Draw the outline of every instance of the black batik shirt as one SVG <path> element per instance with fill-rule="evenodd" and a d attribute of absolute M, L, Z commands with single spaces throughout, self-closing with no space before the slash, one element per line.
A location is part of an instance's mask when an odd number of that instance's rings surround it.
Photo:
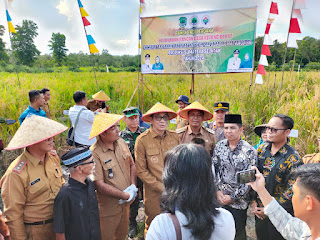
<path fill-rule="evenodd" d="M 53 231 L 56 233 L 65 233 L 66 240 L 101 240 L 99 214 L 98 203 L 93 182 L 88 177 L 85 181 L 86 184 L 79 182 L 72 178 L 71 177 L 66 184 L 62 186 L 54 202 L 54 212 Z"/>
<path fill-rule="evenodd" d="M 241 139 L 236 147 L 233 151 L 230 149 L 229 144 L 227 139 L 223 139 L 216 144 L 212 158 L 213 166 L 214 166 L 216 186 L 218 191 L 222 191 L 223 195 L 230 195 L 232 202 L 229 206 L 236 209 L 247 209 L 250 199 L 249 190 L 250 192 L 250 186 L 243 184 L 238 184 L 236 181 L 236 172 L 251 169 L 251 166 L 255 166 L 257 158 L 257 153 L 253 146 Z"/>
<path fill-rule="evenodd" d="M 266 183 L 265 186 L 268 191 L 278 202 L 283 207 L 289 212 L 293 213 L 292 204 L 292 188 L 294 181 L 291 176 L 294 169 L 303 164 L 300 159 L 299 155 L 294 148 L 287 144 L 280 148 L 278 152 L 274 155 L 271 154 L 271 143 L 264 143 L 259 146 L 257 150 L 258 152 L 258 168 L 260 172 L 264 175 Z M 258 205 L 263 206 L 261 201 L 258 198 Z"/>

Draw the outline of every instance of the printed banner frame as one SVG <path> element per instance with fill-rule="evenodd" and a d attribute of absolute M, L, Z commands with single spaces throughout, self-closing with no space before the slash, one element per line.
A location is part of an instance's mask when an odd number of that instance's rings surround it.
<path fill-rule="evenodd" d="M 141 74 L 199 74 L 237 72 L 253 72 L 254 66 L 254 53 L 256 26 L 257 7 L 244 8 L 190 13 L 150 17 L 141 17 Z"/>

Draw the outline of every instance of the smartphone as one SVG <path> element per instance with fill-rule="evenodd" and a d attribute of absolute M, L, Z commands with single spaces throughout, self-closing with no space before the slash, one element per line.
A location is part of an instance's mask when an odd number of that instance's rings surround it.
<path fill-rule="evenodd" d="M 236 175 L 236 182 L 239 184 L 244 184 L 250 182 L 252 182 L 256 180 L 256 175 L 255 177 L 256 171 L 254 170 L 245 170 L 243 171 L 237 172 Z"/>
<path fill-rule="evenodd" d="M 102 102 L 101 107 L 102 109 L 106 108 L 106 103 L 104 102 Z"/>

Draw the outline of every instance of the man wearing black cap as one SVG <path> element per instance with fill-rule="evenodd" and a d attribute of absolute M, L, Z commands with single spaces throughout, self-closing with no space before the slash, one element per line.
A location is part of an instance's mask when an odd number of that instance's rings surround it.
<path fill-rule="evenodd" d="M 224 139 L 225 139 L 224 130 L 224 125 L 225 115 L 228 114 L 229 114 L 229 103 L 227 102 L 215 102 L 214 105 L 214 121 L 209 123 L 208 126 L 208 128 L 214 130 L 215 134 L 216 141 L 218 142 Z"/>
<path fill-rule="evenodd" d="M 246 240 L 246 229 L 247 210 L 249 203 L 249 193 L 250 187 L 245 184 L 237 184 L 235 177 L 238 171 L 248 170 L 257 163 L 257 152 L 250 144 L 243 140 L 242 140 L 240 136 L 243 131 L 241 115 L 235 114 L 230 114 L 225 116 L 224 127 L 224 133 L 226 138 L 217 143 L 212 159 L 214 165 L 216 180 L 218 201 L 222 204 L 224 208 L 231 212 L 235 220 L 236 230 L 236 240 Z"/>
<path fill-rule="evenodd" d="M 227 72 L 235 72 L 240 68 L 241 60 L 239 57 L 239 53 L 241 52 L 237 49 L 235 49 L 233 53 L 233 57 L 228 60 Z"/>
<path fill-rule="evenodd" d="M 120 136 L 124 139 L 128 146 L 131 153 L 131 155 L 134 161 L 135 161 L 134 150 L 135 143 L 138 136 L 142 133 L 147 130 L 146 128 L 142 127 L 139 126 L 139 117 L 140 115 L 137 107 L 131 107 L 127 108 L 123 111 L 124 115 L 124 121 L 127 125 L 127 126 L 124 130 L 120 132 Z M 134 237 L 137 233 L 137 225 L 136 218 L 138 214 L 139 204 L 139 198 L 138 196 L 130 206 L 129 221 L 129 232 L 128 234 L 130 238 Z M 137 179 L 137 187 L 139 190 L 141 194 L 143 190 L 143 185 L 142 181 L 138 178 Z"/>
<path fill-rule="evenodd" d="M 145 57 L 145 65 L 144 63 L 141 67 L 141 73 L 153 73 L 152 66 L 152 64 L 150 64 L 150 54 L 146 54 Z"/>
<path fill-rule="evenodd" d="M 61 158 L 64 164 L 69 168 L 70 176 L 68 183 L 62 186 L 55 200 L 54 207 L 54 214 L 53 229 L 56 234 L 56 240 L 75 240 L 73 239 L 82 240 L 101 240 L 98 203 L 93 182 L 88 177 L 94 170 L 94 160 L 90 150 L 87 146 L 81 148 L 75 148 L 64 154 Z"/>
<path fill-rule="evenodd" d="M 190 105 L 189 99 L 188 97 L 184 95 L 180 95 L 178 99 L 175 101 L 178 105 L 180 111 L 189 105 Z M 178 115 L 176 119 L 176 129 L 178 129 L 187 126 L 189 124 L 187 119 L 183 119 Z"/>

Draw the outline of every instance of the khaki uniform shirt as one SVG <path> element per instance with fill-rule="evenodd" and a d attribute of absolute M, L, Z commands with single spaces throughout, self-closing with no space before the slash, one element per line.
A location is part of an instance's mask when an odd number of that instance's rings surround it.
<path fill-rule="evenodd" d="M 215 121 L 208 123 L 208 128 L 214 131 L 215 136 L 216 140 L 216 142 L 218 142 L 224 139 L 225 139 L 224 131 L 224 127 L 219 127 L 217 126 Z"/>
<path fill-rule="evenodd" d="M 208 152 L 209 152 L 212 156 L 215 145 L 215 138 L 214 131 L 210 129 L 202 127 L 201 128 L 199 133 L 198 134 L 194 134 L 192 131 L 190 126 L 187 126 L 176 131 L 179 135 L 181 144 L 182 143 L 190 143 L 193 138 L 200 138 L 204 140 L 205 142 L 205 147 Z"/>
<path fill-rule="evenodd" d="M 60 166 L 60 160 L 58 156 L 51 153 L 47 153 L 44 163 L 25 150 L 19 157 L 12 162 L 0 182 L 1 192 L 4 204 L 4 211 L 10 231 L 11 239 L 20 240 L 26 240 L 26 234 L 24 222 L 30 223 L 52 219 L 53 215 L 54 200 L 64 182 L 63 175 Z"/>
<path fill-rule="evenodd" d="M 179 129 L 184 127 L 188 125 L 188 123 L 189 125 L 188 120 L 184 119 L 179 116 L 177 116 L 176 119 L 176 129 Z"/>
<path fill-rule="evenodd" d="M 320 153 L 313 153 L 315 154 L 310 154 L 303 157 L 302 160 L 304 164 L 311 163 L 320 163 Z"/>
<path fill-rule="evenodd" d="M 174 147 L 179 144 L 179 137 L 177 133 L 173 131 L 167 130 L 163 136 L 158 135 L 158 133 L 151 127 L 137 138 L 135 146 L 135 156 L 137 172 L 138 177 L 140 178 L 145 185 L 147 187 L 153 191 L 161 193 L 164 189 L 162 181 L 162 174 L 164 166 L 164 157 L 166 152 Z"/>
<path fill-rule="evenodd" d="M 101 107 L 98 102 L 99 101 L 97 101 L 93 99 L 89 100 L 86 107 L 90 110 L 94 112 L 98 109 L 101 108 Z M 106 105 L 106 110 L 107 110 L 106 112 L 108 113 L 110 109 L 109 105 Z"/>
<path fill-rule="evenodd" d="M 94 177 L 94 181 L 103 180 L 107 184 L 111 186 L 116 188 L 121 191 L 125 190 L 127 187 L 131 185 L 130 170 L 130 165 L 133 160 L 131 154 L 127 145 L 123 139 L 119 138 L 114 144 L 114 149 L 107 148 L 101 140 L 97 136 L 97 142 L 90 147 L 96 165 L 95 168 Z M 121 214 L 122 208 L 118 203 L 119 199 L 99 192 L 97 190 L 98 201 L 99 203 L 100 217 L 112 216 L 114 215 Z M 111 170 L 113 174 L 109 174 Z"/>
<path fill-rule="evenodd" d="M 52 116 L 50 110 L 49 102 L 45 101 L 44 105 L 40 108 L 44 111 L 45 111 L 47 118 L 52 119 Z"/>

